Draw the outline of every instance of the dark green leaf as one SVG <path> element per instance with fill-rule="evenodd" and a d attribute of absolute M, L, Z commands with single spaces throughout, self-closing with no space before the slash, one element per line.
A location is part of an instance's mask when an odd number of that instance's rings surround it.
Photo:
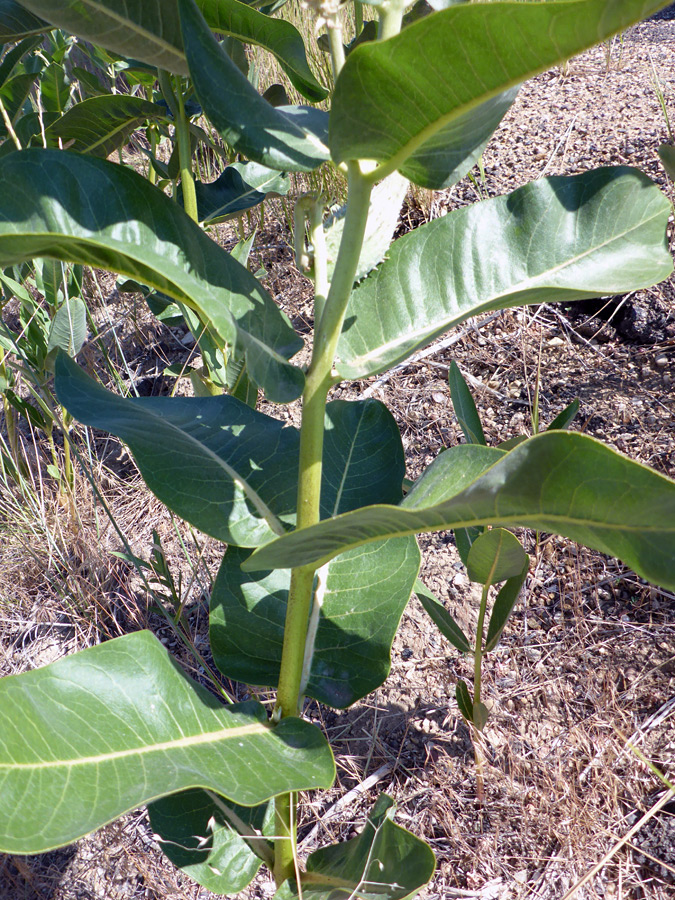
<path fill-rule="evenodd" d="M 45 111 L 63 115 L 70 101 L 71 84 L 63 65 L 58 64 L 51 60 L 41 73 L 40 84 L 40 93 L 41 103 Z"/>
<path fill-rule="evenodd" d="M 15 69 L 23 58 L 42 42 L 42 36 L 36 37 L 28 37 L 6 52 L 0 64 L 0 87 L 13 74 Z M 2 0 L 0 0 L 0 17 L 1 15 Z"/>
<path fill-rule="evenodd" d="M 512 612 L 528 573 L 529 565 L 529 558 L 524 564 L 522 572 L 507 580 L 498 593 L 494 603 L 486 638 L 484 652 L 488 652 L 496 647 L 506 624 Z"/>
<path fill-rule="evenodd" d="M 185 50 L 196 95 L 209 119 L 227 143 L 256 162 L 283 171 L 311 171 L 330 156 L 316 127 L 317 120 L 323 128 L 326 115 L 319 111 L 300 107 L 276 108 L 263 99 L 218 43 L 192 0 L 179 0 Z"/>
<path fill-rule="evenodd" d="M 529 558 L 517 538 L 510 532 L 502 528 L 493 528 L 477 537 L 473 543 L 467 559 L 467 569 L 470 580 L 486 586 L 491 586 L 516 576 L 520 576 L 523 570 L 529 563 Z"/>
<path fill-rule="evenodd" d="M 13 42 L 30 35 L 42 33 L 50 29 L 48 23 L 29 12 L 23 5 L 13 0 L 0 0 L 0 42 L 4 43 Z"/>
<path fill-rule="evenodd" d="M 331 114 L 330 145 L 333 158 L 338 163 L 351 159 L 375 160 L 381 164 L 375 179 L 397 169 L 415 183 L 436 189 L 447 186 L 468 171 L 515 97 L 515 88 L 526 79 L 559 63 L 665 6 L 663 0 L 585 0 L 577 2 L 557 2 L 514 4 L 462 4 L 420 19 L 389 40 L 364 44 L 349 55 L 336 83 Z"/>
<path fill-rule="evenodd" d="M 316 80 L 309 67 L 302 38 L 296 28 L 287 21 L 265 15 L 237 0 L 197 0 L 197 4 L 211 30 L 233 36 L 247 43 L 257 44 L 273 53 L 297 90 L 310 101 L 315 102 L 323 100 L 327 95 L 326 89 Z"/>
<path fill-rule="evenodd" d="M 459 679 L 456 686 L 455 694 L 457 703 L 461 713 L 465 720 L 469 723 L 473 723 L 473 703 L 467 685 L 463 680 Z"/>
<path fill-rule="evenodd" d="M 454 411 L 463 432 L 468 443 L 487 445 L 479 415 L 470 390 L 455 361 L 452 361 L 449 368 L 448 379 Z"/>
<path fill-rule="evenodd" d="M 455 540 L 457 549 L 462 563 L 466 566 L 469 553 L 474 542 L 480 534 L 484 533 L 484 528 L 482 527 L 461 528 L 455 529 Z M 500 446 L 500 449 L 505 449 Z"/>
<path fill-rule="evenodd" d="M 574 300 L 634 290 L 667 278 L 672 271 L 672 260 L 664 239 L 671 205 L 645 175 L 633 169 L 619 167 L 594 170 L 577 176 L 544 178 L 507 195 L 454 211 L 407 234 L 392 245 L 387 260 L 352 292 L 338 349 L 338 371 L 346 378 L 363 378 L 394 365 L 468 317 L 489 310 L 562 299 Z"/>
<path fill-rule="evenodd" d="M 197 196 L 199 219 L 207 225 L 225 221 L 263 202 L 268 195 L 277 196 L 287 194 L 290 187 L 290 180 L 279 172 L 253 162 L 229 164 L 215 182 L 207 183 L 197 181 L 195 185 Z"/>
<path fill-rule="evenodd" d="M 443 636 L 457 649 L 461 652 L 469 652 L 473 649 L 460 627 L 444 606 L 426 586 L 418 579 L 415 585 L 415 592 L 422 605 Z"/>
<path fill-rule="evenodd" d="M 673 590 L 675 584 L 675 482 L 619 454 L 590 437 L 573 432 L 551 431 L 532 437 L 508 453 L 502 454 L 495 464 L 468 486 L 457 487 L 445 481 L 444 464 L 449 461 L 451 474 L 456 467 L 448 450 L 427 469 L 430 485 L 424 476 L 398 507 L 376 506 L 352 512 L 284 537 L 259 550 L 246 562 L 249 570 L 324 563 L 345 550 L 386 537 L 484 524 L 527 527 L 566 536 L 594 549 L 618 557 L 646 579 Z M 452 451 L 462 456 L 489 449 L 461 444 Z"/>
<path fill-rule="evenodd" d="M 658 154 L 665 169 L 671 180 L 675 180 L 675 147 L 669 144 L 661 144 L 658 149 Z"/>
<path fill-rule="evenodd" d="M 132 133 L 148 121 L 154 119 L 165 120 L 166 114 L 162 108 L 139 97 L 123 94 L 96 96 L 75 105 L 63 116 L 56 120 L 46 131 L 46 136 L 51 146 L 58 146 L 59 138 L 65 148 L 76 152 L 105 158 L 127 142 Z"/>
<path fill-rule="evenodd" d="M 23 675 L 5 677 L 0 681 L 2 737 L 0 748 L 0 848 L 6 853 L 37 853 L 64 845 L 148 801 L 192 787 L 204 787 L 243 805 L 256 805 L 283 791 L 330 786 L 335 775 L 332 754 L 319 730 L 299 719 L 287 718 L 271 729 L 263 706 L 253 702 L 228 706 L 187 677 L 150 632 L 138 632 L 99 645 Z"/>
<path fill-rule="evenodd" d="M 354 897 L 363 900 L 403 900 L 414 897 L 432 877 L 435 866 L 434 855 L 427 844 L 393 822 L 394 801 L 383 793 L 378 799 L 361 834 L 356 838 L 337 844 L 323 847 L 311 854 L 307 861 L 307 871 L 301 877 L 301 892 L 294 880 L 285 881 L 275 895 L 274 900 L 295 900 L 300 897 L 310 900 L 347 900 Z"/>
<path fill-rule="evenodd" d="M 478 731 L 482 731 L 489 717 L 489 710 L 482 702 L 478 701 L 473 703 L 472 711 L 473 713 L 473 722 Z"/>
<path fill-rule="evenodd" d="M 303 345 L 288 321 L 254 277 L 205 234 L 177 205 L 135 172 L 112 163 L 62 151 L 30 150 L 10 155 L 0 163 L 0 266 L 7 266 L 42 255 L 112 270 L 154 288 L 195 310 L 233 352 L 245 355 L 252 376 L 274 402 L 287 402 L 301 394 L 304 373 L 286 361 Z"/>
<path fill-rule="evenodd" d="M 8 118 L 14 125 L 21 113 L 27 98 L 36 81 L 38 76 L 32 73 L 20 73 L 8 79 L 0 90 L 0 96 Z M 0 118 L 0 137 L 6 137 L 8 133 L 4 120 Z"/>
<path fill-rule="evenodd" d="M 203 790 L 189 790 L 149 803 L 148 810 L 151 826 L 159 841 L 161 848 L 174 865 L 183 870 L 190 878 L 217 894 L 235 894 L 244 889 L 256 875 L 261 865 L 261 859 L 251 847 L 255 847 L 261 852 L 271 854 L 271 848 L 263 838 L 253 837 L 253 843 L 247 842 L 231 823 L 236 822 L 240 829 L 254 836 L 262 829 L 273 835 L 267 811 L 273 811 L 273 803 L 255 807 L 242 807 L 229 803 Z"/>
<path fill-rule="evenodd" d="M 577 414 L 579 410 L 580 403 L 579 399 L 575 399 L 553 419 L 546 430 L 566 430 Z"/>

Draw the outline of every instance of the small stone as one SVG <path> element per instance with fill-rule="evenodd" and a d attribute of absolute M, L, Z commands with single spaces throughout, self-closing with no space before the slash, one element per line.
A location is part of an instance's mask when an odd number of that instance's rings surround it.
<path fill-rule="evenodd" d="M 668 357 L 662 354 L 656 357 L 654 361 L 655 365 L 660 368 L 664 368 L 668 366 Z"/>
<path fill-rule="evenodd" d="M 547 344 L 551 347 L 558 347 L 564 345 L 564 340 L 557 336 L 549 339 Z"/>

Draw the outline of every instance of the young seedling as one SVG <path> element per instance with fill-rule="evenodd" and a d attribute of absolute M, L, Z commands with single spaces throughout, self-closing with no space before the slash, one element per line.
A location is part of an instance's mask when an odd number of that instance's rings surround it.
<path fill-rule="evenodd" d="M 292 81 L 307 83 L 305 50 L 284 22 L 234 0 L 157 0 L 150 15 L 142 0 L 102 0 L 86 10 L 80 0 L 25 0 L 0 9 L 0 30 L 57 27 L 191 83 L 202 110 L 222 139 L 250 161 L 281 172 L 310 172 L 325 164 L 339 167 L 349 181 L 346 209 L 312 244 L 316 300 L 310 362 L 303 369 L 291 362 L 303 343 L 257 278 L 209 237 L 190 214 L 135 171 L 83 154 L 39 148 L 10 153 L 0 161 L 0 266 L 46 257 L 103 267 L 160 292 L 192 312 L 273 404 L 303 400 L 299 429 L 232 396 L 121 398 L 98 384 L 63 352 L 56 360 L 56 395 L 77 421 L 115 433 L 128 444 L 148 485 L 175 513 L 228 545 L 211 596 L 210 639 L 214 662 L 224 676 L 277 690 L 272 715 L 258 702 L 228 704 L 185 675 L 148 631 L 128 635 L 0 683 L 0 849 L 13 854 L 39 852 L 68 843 L 144 803 L 165 854 L 207 888 L 228 895 L 245 888 L 263 863 L 275 876 L 277 900 L 413 896 L 431 878 L 435 861 L 427 844 L 392 822 L 392 799 L 380 796 L 360 836 L 298 858 L 297 793 L 331 786 L 335 772 L 332 752 L 319 728 L 302 718 L 305 696 L 336 708 L 348 707 L 382 684 L 389 672 L 391 644 L 419 570 L 418 531 L 465 530 L 472 544 L 466 557 L 488 591 L 503 580 L 485 636 L 472 646 L 477 662 L 471 717 L 484 721 L 480 686 L 481 658 L 498 638 L 526 569 L 503 528 L 522 526 L 556 532 L 620 557 L 644 577 L 674 589 L 675 483 L 583 435 L 548 430 L 506 450 L 467 443 L 444 451 L 403 495 L 406 459 L 393 415 L 379 402 L 329 399 L 336 384 L 383 372 L 476 313 L 565 297 L 568 301 L 636 289 L 667 277 L 673 268 L 664 237 L 671 206 L 647 178 L 633 169 L 618 168 L 545 179 L 434 221 L 386 246 L 395 227 L 397 177 L 433 190 L 451 186 L 474 165 L 525 80 L 666 5 L 658 0 L 585 0 L 542 3 L 455 4 L 404 24 L 404 2 L 377 2 L 378 39 L 361 43 L 343 60 L 338 5 L 311 2 L 328 34 L 336 80 L 329 111 L 304 106 L 274 107 L 260 95 L 216 40 L 213 31 L 275 48 Z M 335 260 L 327 249 L 340 231 Z M 320 210 L 308 210 L 317 233 Z"/>

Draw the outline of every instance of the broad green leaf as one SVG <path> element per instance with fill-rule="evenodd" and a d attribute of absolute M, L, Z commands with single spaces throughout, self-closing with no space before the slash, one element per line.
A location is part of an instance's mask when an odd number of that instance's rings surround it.
<path fill-rule="evenodd" d="M 556 416 L 551 422 L 547 428 L 547 430 L 563 430 L 567 429 L 578 413 L 580 405 L 579 399 L 575 399 Z"/>
<path fill-rule="evenodd" d="M 669 589 L 675 588 L 675 482 L 619 454 L 594 439 L 578 433 L 551 431 L 532 437 L 498 459 L 482 476 L 453 494 L 453 484 L 444 484 L 444 457 L 452 464 L 452 455 L 464 456 L 482 448 L 464 444 L 442 454 L 428 469 L 430 485 L 422 475 L 417 496 L 414 488 L 398 507 L 375 506 L 348 513 L 276 540 L 252 555 L 245 567 L 250 570 L 324 563 L 345 550 L 387 537 L 476 525 L 520 526 L 562 535 L 622 560 L 642 577 Z M 438 503 L 424 503 L 436 494 Z"/>
<path fill-rule="evenodd" d="M 71 357 L 77 356 L 87 338 L 87 326 L 86 307 L 83 301 L 78 297 L 71 297 L 62 304 L 57 311 L 51 325 L 48 341 L 47 351 L 50 352 L 61 349 Z"/>
<path fill-rule="evenodd" d="M 21 5 L 55 26 L 128 58 L 140 60 L 153 66 L 184 75 L 189 74 L 183 50 L 178 13 L 178 0 L 156 0 L 150 4 L 145 0 L 21 0 Z"/>
<path fill-rule="evenodd" d="M 463 680 L 459 679 L 456 686 L 455 695 L 458 706 L 462 715 L 467 722 L 472 723 L 474 714 L 473 707 L 474 705 L 467 686 Z"/>
<path fill-rule="evenodd" d="M 291 186 L 288 178 L 277 171 L 253 162 L 236 162 L 227 166 L 216 181 L 209 183 L 197 181 L 195 185 L 197 197 L 199 220 L 207 225 L 223 222 L 263 202 L 269 195 L 278 196 L 287 194 Z"/>
<path fill-rule="evenodd" d="M 675 147 L 668 144 L 661 144 L 658 149 L 658 154 L 665 169 L 671 180 L 675 180 Z"/>
<path fill-rule="evenodd" d="M 205 533 L 238 546 L 254 546 L 269 540 L 294 521 L 298 451 L 298 432 L 228 396 L 206 398 L 164 397 L 124 399 L 106 390 L 87 376 L 75 363 L 60 355 L 56 362 L 56 390 L 59 400 L 75 418 L 88 425 L 111 432 L 127 443 L 148 486 L 170 509 Z"/>
<path fill-rule="evenodd" d="M 414 588 L 415 592 L 423 607 L 443 636 L 457 649 L 461 652 L 469 652 L 473 649 L 460 627 L 444 606 L 419 579 Z"/>
<path fill-rule="evenodd" d="M 449 368 L 448 379 L 453 407 L 457 419 L 468 443 L 483 445 L 487 444 L 478 412 L 470 390 L 455 361 L 452 361 Z"/>
<path fill-rule="evenodd" d="M 486 638 L 484 652 L 488 652 L 496 647 L 506 624 L 512 612 L 528 573 L 529 565 L 529 559 L 527 559 L 520 573 L 508 579 L 498 593 L 493 606 Z"/>
<path fill-rule="evenodd" d="M 134 808 L 162 796 L 194 787 L 209 789 L 241 805 L 256 805 L 283 791 L 331 786 L 334 775 L 332 753 L 318 729 L 298 719 L 288 718 L 272 729 L 263 706 L 253 702 L 227 706 L 185 675 L 150 632 L 138 632 L 102 644 L 23 675 L 5 677 L 0 682 L 0 717 L 2 740 L 0 747 L 0 848 L 7 853 L 38 853 L 69 843 Z"/>
<path fill-rule="evenodd" d="M 1 87 L 14 72 L 16 68 L 26 55 L 38 46 L 43 40 L 42 36 L 32 36 L 24 39 L 5 53 L 0 64 L 0 85 Z M 2 0 L 0 0 L 0 10 L 2 5 Z"/>
<path fill-rule="evenodd" d="M 467 569 L 470 580 L 486 586 L 493 585 L 522 574 L 523 568 L 528 566 L 529 558 L 519 541 L 511 532 L 502 528 L 493 528 L 477 537 L 473 543 L 467 558 Z"/>
<path fill-rule="evenodd" d="M 218 43 L 192 0 L 178 0 L 186 52 L 196 96 L 213 125 L 228 144 L 258 163 L 284 171 L 310 171 L 330 157 L 322 135 L 318 133 L 316 123 L 323 129 L 326 113 L 301 107 L 276 108 L 270 105 L 256 90 Z"/>
<path fill-rule="evenodd" d="M 232 36 L 244 42 L 256 44 L 272 52 L 276 57 L 296 89 L 311 102 L 319 102 L 327 97 L 327 91 L 316 79 L 309 68 L 302 37 L 295 27 L 285 20 L 268 16 L 237 0 L 197 0 L 197 4 L 211 30 Z"/>
<path fill-rule="evenodd" d="M 10 122 L 14 125 L 19 117 L 29 94 L 39 76 L 34 73 L 19 73 L 9 78 L 0 89 L 0 98 Z M 0 138 L 6 138 L 8 133 L 3 117 L 0 121 Z"/>
<path fill-rule="evenodd" d="M 39 18 L 28 11 L 23 3 L 19 3 L 14 0 L 0 0 L 0 42 L 7 43 L 16 41 L 24 37 L 45 32 L 50 28 L 47 22 Z"/>
<path fill-rule="evenodd" d="M 410 537 L 380 542 L 350 551 L 333 560 L 320 572 L 315 594 L 317 622 L 306 694 L 333 708 L 346 708 L 378 688 L 386 679 L 390 670 L 390 651 L 401 617 L 410 597 L 419 568 L 420 556 L 416 541 Z M 211 646 L 216 665 L 226 676 L 245 683 L 276 687 L 278 682 L 291 570 L 284 569 L 252 574 L 242 573 L 241 566 L 249 552 L 230 547 L 225 556 L 212 592 L 210 624 Z"/>
<path fill-rule="evenodd" d="M 671 206 L 662 193 L 640 172 L 626 167 L 602 168 L 572 177 L 558 176 L 535 181 L 510 194 L 451 212 L 404 236 L 392 245 L 387 260 L 354 290 L 349 302 L 338 350 L 340 374 L 348 378 L 366 377 L 394 365 L 468 317 L 489 310 L 560 300 L 570 301 L 638 289 L 669 277 L 673 263 L 664 237 Z"/>
<path fill-rule="evenodd" d="M 421 19 L 387 41 L 367 43 L 351 52 L 338 78 L 331 111 L 330 146 L 333 159 L 338 163 L 351 159 L 374 160 L 381 164 L 375 178 L 397 169 L 412 181 L 427 187 L 444 188 L 467 172 L 514 99 L 514 90 L 522 81 L 563 61 L 667 5 L 663 0 L 566 0 L 562 2 L 461 4 Z"/>
<path fill-rule="evenodd" d="M 150 823 L 162 850 L 175 866 L 179 867 L 192 879 L 216 894 L 235 894 L 247 887 L 260 868 L 261 859 L 252 848 L 267 855 L 272 853 L 271 845 L 257 836 L 260 831 L 273 836 L 273 803 L 252 807 L 242 807 L 229 803 L 203 790 L 190 790 L 156 800 L 148 805 Z M 236 822 L 240 829 L 254 836 L 250 843 L 233 827 L 232 822 Z"/>
<path fill-rule="evenodd" d="M 55 121 L 46 131 L 46 137 L 51 146 L 57 146 L 60 139 L 64 148 L 76 152 L 104 158 L 126 143 L 133 132 L 150 120 L 166 120 L 166 112 L 162 107 L 135 96 L 124 94 L 108 95 L 93 97 L 75 105 L 64 115 Z"/>
<path fill-rule="evenodd" d="M 290 324 L 252 274 L 215 243 L 172 201 L 131 169 L 100 160 L 57 150 L 29 150 L 12 154 L 0 162 L 0 267 L 44 256 L 112 270 L 153 288 L 194 309 L 233 352 L 245 355 L 252 376 L 274 402 L 287 402 L 300 395 L 305 375 L 286 360 L 303 345 Z"/>
<path fill-rule="evenodd" d="M 52 59 L 42 71 L 40 79 L 40 100 L 44 111 L 63 115 L 69 105 L 71 92 L 71 82 L 63 65 L 57 63 Z"/>
<path fill-rule="evenodd" d="M 363 244 L 355 277 L 356 282 L 362 279 L 383 260 L 390 246 L 397 225 L 402 204 L 408 188 L 408 181 L 395 172 L 372 189 L 368 217 Z M 326 247 L 328 260 L 328 279 L 332 278 L 344 229 L 346 210 L 346 205 L 331 214 L 325 224 Z"/>
<path fill-rule="evenodd" d="M 274 900 L 294 900 L 301 897 L 307 900 L 347 900 L 352 897 L 361 900 L 403 900 L 414 897 L 427 883 L 434 873 L 435 859 L 430 847 L 424 842 L 393 822 L 394 801 L 383 793 L 375 803 L 365 827 L 359 836 L 350 840 L 321 848 L 310 855 L 307 861 L 307 871 L 301 875 L 301 891 L 294 880 L 285 881 L 274 896 Z"/>

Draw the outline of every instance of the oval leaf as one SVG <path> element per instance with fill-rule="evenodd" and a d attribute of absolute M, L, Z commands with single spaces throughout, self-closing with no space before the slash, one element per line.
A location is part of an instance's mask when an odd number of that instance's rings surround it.
<path fill-rule="evenodd" d="M 423 607 L 445 638 L 457 649 L 461 652 L 469 652 L 473 649 L 460 627 L 444 606 L 419 579 L 415 586 L 415 592 Z"/>
<path fill-rule="evenodd" d="M 332 754 L 319 730 L 300 719 L 286 718 L 275 728 L 270 728 L 264 707 L 254 702 L 226 706 L 180 670 L 157 639 L 148 632 L 139 632 L 104 643 L 26 674 L 0 680 L 0 717 L 3 740 L 0 749 L 0 848 L 7 853 L 37 853 L 64 845 L 150 800 L 192 787 L 204 787 L 243 805 L 255 805 L 283 791 L 330 786 L 335 775 Z"/>
<path fill-rule="evenodd" d="M 354 290 L 349 302 L 338 350 L 340 374 L 348 378 L 366 377 L 394 365 L 469 317 L 485 311 L 542 302 L 582 299 L 634 290 L 667 278 L 674 268 L 665 236 L 671 205 L 652 182 L 636 169 L 620 167 L 599 169 L 576 176 L 540 179 L 508 195 L 459 209 L 402 237 L 392 245 L 386 261 Z"/>
<path fill-rule="evenodd" d="M 416 183 L 432 188 L 442 188 L 466 173 L 513 100 L 513 88 L 530 77 L 565 60 L 666 5 L 662 0 L 585 0 L 575 3 L 566 1 L 535 4 L 471 4 L 456 6 L 418 20 L 390 40 L 359 45 L 349 56 L 337 80 L 331 113 L 330 144 L 333 159 L 339 163 L 351 159 L 375 160 L 381 164 L 375 179 L 397 169 Z"/>
<path fill-rule="evenodd" d="M 20 4 L 14 0 L 0 0 L 0 42 L 9 43 L 31 35 L 38 34 L 50 30 L 49 24 L 44 20 L 34 15 L 26 9 L 24 4 Z"/>
<path fill-rule="evenodd" d="M 502 528 L 493 528 L 477 537 L 470 549 L 467 560 L 467 569 L 470 580 L 486 586 L 491 586 L 521 574 L 523 570 L 529 563 L 529 558 L 519 541 L 512 533 Z"/>
<path fill-rule="evenodd" d="M 67 300 L 60 306 L 52 322 L 49 335 L 47 350 L 51 352 L 60 349 L 72 357 L 76 356 L 82 348 L 87 336 L 87 329 L 86 306 L 80 298 L 75 297 Z"/>
<path fill-rule="evenodd" d="M 132 170 L 104 161 L 56 150 L 29 150 L 9 156 L 0 162 L 0 266 L 7 266 L 43 256 L 105 268 L 152 287 L 195 310 L 233 351 L 244 354 L 253 379 L 264 388 L 269 399 L 286 403 L 301 393 L 305 375 L 286 360 L 303 346 L 290 324 L 252 274 L 215 243 L 176 204 Z"/>
<path fill-rule="evenodd" d="M 480 524 L 529 527 L 537 530 L 560 534 L 620 559 L 646 579 L 670 589 L 675 588 L 675 482 L 619 454 L 594 439 L 581 434 L 551 430 L 531 438 L 504 455 L 472 483 L 453 494 L 453 481 L 445 485 L 444 460 L 486 449 L 464 444 L 443 453 L 427 471 L 431 484 L 416 494 L 412 490 L 398 507 L 376 506 L 352 512 L 293 533 L 260 549 L 245 564 L 250 569 L 325 563 L 340 552 L 373 540 L 425 531 L 437 531 Z M 425 498 L 439 497 L 437 504 L 425 505 Z"/>
<path fill-rule="evenodd" d="M 197 181 L 195 185 L 197 198 L 199 220 L 207 225 L 223 222 L 263 202 L 268 195 L 278 196 L 287 194 L 290 188 L 290 179 L 276 171 L 252 162 L 229 164 L 215 182 L 207 183 Z"/>

